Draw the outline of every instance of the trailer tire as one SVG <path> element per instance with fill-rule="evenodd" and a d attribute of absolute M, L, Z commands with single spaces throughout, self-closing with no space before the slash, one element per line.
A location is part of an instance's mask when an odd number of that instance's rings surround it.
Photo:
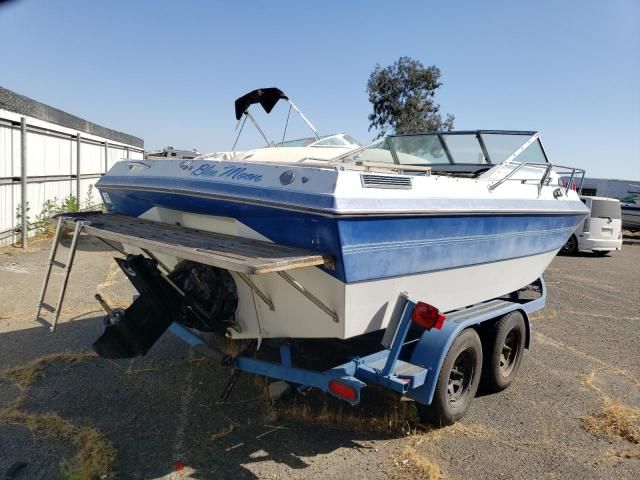
<path fill-rule="evenodd" d="M 481 339 L 474 329 L 468 328 L 460 333 L 451 345 L 440 370 L 432 402 L 428 405 L 416 403 L 416 407 L 421 421 L 439 427 L 450 425 L 461 419 L 466 413 L 477 391 L 480 381 L 483 360 Z"/>
<path fill-rule="evenodd" d="M 495 393 L 503 390 L 510 386 L 517 374 L 522 358 L 525 347 L 526 335 L 526 328 L 523 314 L 519 311 L 513 311 L 503 316 L 496 321 L 491 331 L 487 332 L 482 379 L 482 391 L 488 393 Z"/>

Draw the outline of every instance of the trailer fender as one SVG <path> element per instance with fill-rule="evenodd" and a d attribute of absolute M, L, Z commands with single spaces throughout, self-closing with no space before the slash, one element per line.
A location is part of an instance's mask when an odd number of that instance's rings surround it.
<path fill-rule="evenodd" d="M 423 385 L 413 390 L 408 391 L 405 395 L 418 402 L 428 405 L 432 402 L 439 374 L 445 358 L 455 338 L 466 328 L 473 328 L 484 322 L 489 321 L 519 309 L 523 315 L 527 332 L 526 345 L 528 349 L 530 333 L 530 323 L 528 313 L 518 304 L 504 301 L 504 306 L 481 315 L 458 319 L 454 319 L 445 321 L 441 330 L 430 330 L 423 333 L 413 351 L 410 358 L 411 363 L 427 369 L 427 377 Z"/>

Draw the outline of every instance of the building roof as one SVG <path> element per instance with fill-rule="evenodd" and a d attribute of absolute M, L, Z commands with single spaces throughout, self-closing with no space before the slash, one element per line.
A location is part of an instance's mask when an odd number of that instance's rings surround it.
<path fill-rule="evenodd" d="M 107 128 L 96 124 L 58 109 L 16 93 L 0 86 L 0 109 L 4 109 L 9 111 L 28 116 L 86 133 L 94 135 L 117 142 L 141 148 L 144 149 L 144 142 L 142 139 L 129 134 Z"/>

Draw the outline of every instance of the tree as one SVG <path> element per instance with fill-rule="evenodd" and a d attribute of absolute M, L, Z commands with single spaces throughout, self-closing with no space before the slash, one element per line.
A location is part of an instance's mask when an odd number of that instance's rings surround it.
<path fill-rule="evenodd" d="M 454 116 L 449 113 L 443 121 L 440 111 L 440 107 L 434 100 L 435 92 L 443 84 L 439 81 L 441 73 L 436 66 L 425 67 L 420 61 L 404 56 L 398 59 L 394 64 L 383 68 L 378 63 L 371 73 L 367 85 L 367 92 L 374 111 L 368 117 L 370 122 L 369 130 L 374 129 L 379 131 L 377 138 L 384 136 L 390 129 L 396 133 L 407 133 L 428 131 L 449 130 L 453 129 Z"/>

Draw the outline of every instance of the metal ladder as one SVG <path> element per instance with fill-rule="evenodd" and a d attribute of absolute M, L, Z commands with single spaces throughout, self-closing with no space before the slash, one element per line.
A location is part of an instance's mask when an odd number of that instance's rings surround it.
<path fill-rule="evenodd" d="M 73 235 L 66 264 L 56 260 L 56 255 L 62 234 L 65 218 L 61 215 L 58 219 L 49 259 L 47 270 L 44 279 L 35 319 L 38 321 L 41 319 L 41 311 L 44 309 L 55 314 L 54 321 L 49 327 L 52 332 L 55 331 L 62 308 L 64 298 L 75 255 L 79 239 L 84 222 L 80 220 L 76 221 Z M 59 293 L 57 303 L 55 306 L 45 303 L 45 299 L 53 266 L 64 269 L 64 278 Z"/>

